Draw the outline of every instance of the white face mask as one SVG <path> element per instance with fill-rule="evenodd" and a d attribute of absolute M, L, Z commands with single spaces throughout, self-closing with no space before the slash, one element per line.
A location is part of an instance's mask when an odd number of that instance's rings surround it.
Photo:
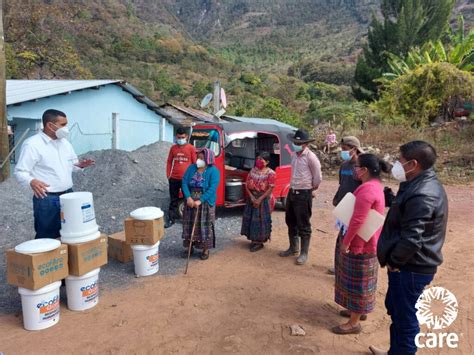
<path fill-rule="evenodd" d="M 67 126 L 59 128 L 55 131 L 55 133 L 57 138 L 60 139 L 67 139 L 69 135 L 69 130 Z M 55 127 L 57 127 L 56 125 Z"/>
<path fill-rule="evenodd" d="M 180 138 L 182 139 L 177 139 L 176 141 L 178 145 L 185 145 L 186 143 L 186 139 L 184 138 Z"/>
<path fill-rule="evenodd" d="M 397 180 L 401 182 L 405 182 L 406 180 L 406 173 L 404 169 L 402 163 L 401 165 L 400 161 L 396 161 L 393 166 L 391 172 L 392 176 Z"/>
<path fill-rule="evenodd" d="M 201 159 L 197 159 L 196 164 L 198 168 L 202 168 L 206 166 L 206 165 L 205 161 Z"/>

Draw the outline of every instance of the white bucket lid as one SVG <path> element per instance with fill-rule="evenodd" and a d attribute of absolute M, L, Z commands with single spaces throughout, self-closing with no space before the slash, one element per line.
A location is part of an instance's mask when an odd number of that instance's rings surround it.
<path fill-rule="evenodd" d="M 41 288 L 37 290 L 32 290 L 20 287 L 18 289 L 19 294 L 23 295 L 30 296 L 38 295 L 48 293 L 55 290 L 60 288 L 61 284 L 61 281 L 56 281 Z"/>
<path fill-rule="evenodd" d="M 132 218 L 140 220 L 152 220 L 156 219 L 161 218 L 164 216 L 164 212 L 159 208 L 149 206 L 151 207 L 145 207 L 139 208 L 131 212 L 130 215 Z"/>
<path fill-rule="evenodd" d="M 149 245 L 135 244 L 130 245 L 133 250 L 143 251 L 153 249 L 158 247 L 160 243 L 160 241 L 157 242 L 157 243 L 153 245 Z"/>
<path fill-rule="evenodd" d="M 66 277 L 66 280 L 72 280 L 70 281 L 86 279 L 90 277 L 92 277 L 98 275 L 100 271 L 100 268 L 97 268 L 85 274 L 80 276 L 76 276 L 70 275 Z"/>
<path fill-rule="evenodd" d="M 60 200 L 67 200 L 86 199 L 92 199 L 92 193 L 90 192 L 71 192 L 69 193 L 63 194 L 60 196 Z"/>
<path fill-rule="evenodd" d="M 76 237 L 70 238 L 62 236 L 61 237 L 60 239 L 62 243 L 69 244 L 79 244 L 87 242 L 98 239 L 101 235 L 100 231 L 99 231 L 80 237 Z"/>
<path fill-rule="evenodd" d="M 22 254 L 26 254 L 41 253 L 51 251 L 60 247 L 61 243 L 59 240 L 50 238 L 43 238 L 39 239 L 36 239 L 24 242 L 20 244 L 15 247 L 15 251 Z"/>

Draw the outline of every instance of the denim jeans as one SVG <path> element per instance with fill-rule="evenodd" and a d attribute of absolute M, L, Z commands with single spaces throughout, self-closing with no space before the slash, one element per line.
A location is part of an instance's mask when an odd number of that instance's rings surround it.
<path fill-rule="evenodd" d="M 426 286 L 430 284 L 433 279 L 434 275 L 420 274 L 402 270 L 399 272 L 388 272 L 388 281 L 389 285 L 385 301 L 387 312 L 391 317 L 392 323 L 390 327 L 390 348 L 388 354 L 393 355 L 408 355 L 415 354 L 417 350 L 415 343 L 415 337 L 420 331 L 418 320 L 416 316 L 416 311 L 415 304 Z"/>
<path fill-rule="evenodd" d="M 61 223 L 60 216 L 60 200 L 59 195 L 51 194 L 47 194 L 47 196 L 43 198 L 39 198 L 33 197 L 34 226 L 36 234 L 35 239 L 46 238 L 59 238 L 60 236 Z M 64 193 L 72 192 L 71 189 Z"/>

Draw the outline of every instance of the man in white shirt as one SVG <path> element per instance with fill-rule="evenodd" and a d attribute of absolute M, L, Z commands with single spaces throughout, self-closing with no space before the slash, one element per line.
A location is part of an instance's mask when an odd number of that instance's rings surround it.
<path fill-rule="evenodd" d="M 19 160 L 15 168 L 15 177 L 24 187 L 31 187 L 34 194 L 33 200 L 34 224 L 36 234 L 35 239 L 42 238 L 56 238 L 60 237 L 59 231 L 61 227 L 59 198 L 61 194 L 72 192 L 72 171 L 87 167 L 93 164 L 94 160 L 84 160 L 79 163 L 76 153 L 67 138 L 69 134 L 66 115 L 61 111 L 49 109 L 42 115 L 43 130 L 26 140 L 23 144 Z"/>

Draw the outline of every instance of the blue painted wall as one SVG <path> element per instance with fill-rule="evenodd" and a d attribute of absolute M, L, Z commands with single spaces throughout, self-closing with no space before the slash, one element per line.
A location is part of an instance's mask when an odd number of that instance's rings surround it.
<path fill-rule="evenodd" d="M 161 127 L 163 141 L 173 141 L 173 126 L 167 121 L 133 98 L 133 96 L 116 85 L 110 84 L 96 89 L 87 89 L 80 91 L 75 91 L 67 95 L 58 95 L 19 105 L 11 105 L 7 107 L 7 114 L 10 124 L 17 124 L 16 137 L 17 140 L 26 127 L 37 128 L 37 123 L 45 110 L 52 108 L 65 112 L 68 118 L 70 131 L 70 140 L 78 155 L 94 150 L 111 149 L 112 127 L 112 113 L 119 113 L 120 124 L 119 129 L 119 149 L 130 151 L 159 140 Z"/>

